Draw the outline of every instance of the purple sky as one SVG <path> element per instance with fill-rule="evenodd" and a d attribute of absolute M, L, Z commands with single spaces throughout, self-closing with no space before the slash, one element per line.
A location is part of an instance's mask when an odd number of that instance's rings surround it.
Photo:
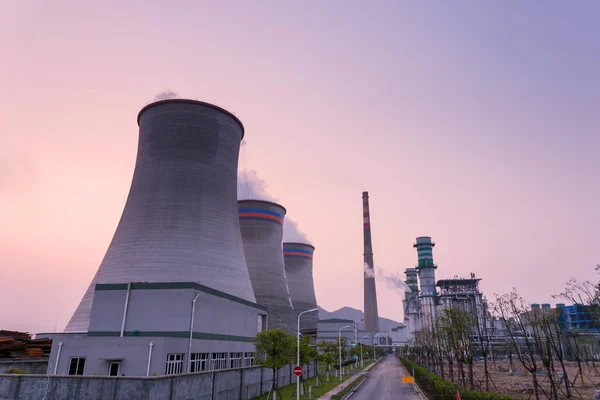
<path fill-rule="evenodd" d="M 268 183 L 268 192 L 280 201 L 316 247 L 314 276 L 318 301 L 328 311 L 346 305 L 362 309 L 362 190 L 369 190 L 376 266 L 394 274 L 416 264 L 415 237 L 425 234 L 434 237 L 438 277 L 477 274 L 489 299 L 516 286 L 528 301 L 545 302 L 571 278 L 594 278 L 593 266 L 600 262 L 599 114 L 600 96 L 600 2 L 438 2 L 272 1 L 240 2 L 159 1 L 49 2 L 20 0 L 0 4 L 0 124 L 0 329 L 45 331 L 64 328 L 101 261 L 117 225 L 131 183 L 137 143 L 136 113 L 159 92 L 169 88 L 183 96 L 211 102 L 236 113 L 246 127 L 247 150 L 243 162 Z M 377 286 L 380 315 L 401 319 L 401 296 L 382 282 Z"/>

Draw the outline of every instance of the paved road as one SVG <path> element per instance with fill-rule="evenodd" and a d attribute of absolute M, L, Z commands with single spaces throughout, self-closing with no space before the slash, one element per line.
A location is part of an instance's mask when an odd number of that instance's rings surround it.
<path fill-rule="evenodd" d="M 384 360 L 379 363 L 374 370 L 368 373 L 367 378 L 362 384 L 350 400 L 376 400 L 419 399 L 419 396 L 413 394 L 412 384 L 403 384 L 401 378 L 407 374 L 404 368 L 401 364 L 395 357 L 390 355 Z"/>

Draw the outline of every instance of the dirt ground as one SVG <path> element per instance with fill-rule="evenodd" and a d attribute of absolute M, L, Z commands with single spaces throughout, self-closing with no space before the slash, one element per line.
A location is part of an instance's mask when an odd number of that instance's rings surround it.
<path fill-rule="evenodd" d="M 515 359 L 516 373 L 510 371 L 509 360 L 495 361 L 495 365 L 489 361 L 489 370 L 491 374 L 490 391 L 496 391 L 503 394 L 508 394 L 520 399 L 534 399 L 532 377 Z M 580 376 L 577 377 L 572 388 L 573 398 L 589 400 L 593 398 L 593 389 L 600 390 L 600 362 L 596 362 L 596 367 L 591 362 L 583 364 L 583 387 Z M 536 375 L 541 388 L 540 393 L 540 399 L 551 398 L 550 383 L 546 373 Z M 476 362 L 474 368 L 475 385 L 481 382 L 482 390 L 485 386 L 484 362 Z M 577 363 L 573 362 L 565 362 L 569 381 L 573 382 L 578 372 Z M 558 389 L 559 399 L 567 399 L 565 386 L 562 382 Z M 558 379 L 562 379 L 562 370 L 558 362 L 555 367 Z M 448 364 L 444 367 L 447 380 L 449 378 Z M 456 364 L 454 370 L 455 382 L 458 376 Z M 468 370 L 465 365 L 465 373 L 468 378 Z"/>

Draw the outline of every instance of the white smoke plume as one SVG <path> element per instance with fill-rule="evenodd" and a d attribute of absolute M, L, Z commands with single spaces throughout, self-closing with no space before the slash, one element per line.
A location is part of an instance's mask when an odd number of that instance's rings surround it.
<path fill-rule="evenodd" d="M 363 266 L 364 276 L 368 278 L 375 277 L 376 281 L 378 281 L 395 290 L 403 296 L 405 292 L 411 292 L 410 288 L 403 280 L 403 275 L 399 273 L 395 272 L 390 272 L 380 267 L 375 267 L 374 270 L 369 267 L 367 263 L 364 263 Z"/>
<path fill-rule="evenodd" d="M 410 288 L 403 280 L 403 275 L 399 273 L 395 272 L 396 273 L 390 273 L 380 269 L 384 281 L 386 282 L 387 286 L 397 291 L 403 295 L 407 292 L 409 293 L 413 291 Z"/>
<path fill-rule="evenodd" d="M 268 185 L 263 179 L 259 177 L 256 171 L 243 169 L 238 173 L 238 200 L 245 200 L 249 199 L 269 201 L 279 203 L 279 200 L 268 192 Z M 297 242 L 311 244 L 304 232 L 299 228 L 298 223 L 286 215 L 284 219 L 283 234 L 283 242 Z"/>
<path fill-rule="evenodd" d="M 168 88 L 163 91 L 156 94 L 155 97 L 155 101 L 165 100 L 170 99 L 177 98 L 178 94 L 170 89 L 169 90 Z"/>
<path fill-rule="evenodd" d="M 373 278 L 375 275 L 374 271 L 370 267 L 366 262 L 365 262 L 363 266 L 364 273 L 364 277 L 369 278 Z"/>

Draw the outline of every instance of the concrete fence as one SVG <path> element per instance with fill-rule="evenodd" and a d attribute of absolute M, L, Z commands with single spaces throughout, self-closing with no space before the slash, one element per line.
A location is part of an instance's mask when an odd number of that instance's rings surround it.
<path fill-rule="evenodd" d="M 102 400 L 234 400 L 248 400 L 268 392 L 273 382 L 272 370 L 256 366 L 243 368 L 155 377 L 126 377 L 84 376 L 16 375 L 0 374 L 0 400 L 65 400 L 69 399 Z M 296 381 L 292 371 L 292 364 L 281 369 L 278 374 L 278 386 L 286 386 Z M 314 367 L 304 367 L 305 376 L 312 378 L 315 374 Z"/>

